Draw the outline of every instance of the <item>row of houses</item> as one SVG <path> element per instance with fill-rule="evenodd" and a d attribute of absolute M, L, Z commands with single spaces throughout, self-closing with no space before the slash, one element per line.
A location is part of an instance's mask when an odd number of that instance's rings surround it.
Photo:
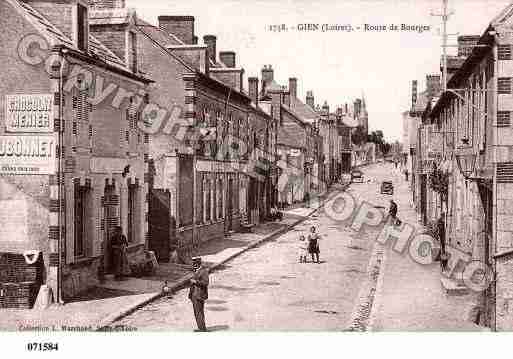
<path fill-rule="evenodd" d="M 0 53 L 4 69 L 0 81 L 0 104 L 5 110 L 0 113 L 0 252 L 39 256 L 44 268 L 43 280 L 58 298 L 71 298 L 93 286 L 111 267 L 110 240 L 117 225 L 121 226 L 129 241 L 128 254 L 131 262 L 145 261 L 148 251 L 153 251 L 159 261 L 168 261 L 175 252 L 181 261 L 188 262 L 199 245 L 206 240 L 215 240 L 268 219 L 272 208 L 289 205 L 323 193 L 351 167 L 351 127 L 344 122 L 355 114 L 347 105 L 331 112 L 328 103 L 316 107 L 312 90 L 308 92 L 304 103 L 298 96 L 298 78 L 291 77 L 287 86 L 277 84 L 271 64 L 263 66 L 260 77 L 249 77 L 245 87 L 244 74 L 234 51 L 218 51 L 217 36 L 205 34 L 201 45 L 195 32 L 195 19 L 191 16 L 159 16 L 157 25 L 148 23 L 121 0 L 5 0 L 0 3 Z"/>
<path fill-rule="evenodd" d="M 404 114 L 404 154 L 411 172 L 412 201 L 416 207 L 421 221 L 428 226 L 441 217 L 445 219 L 446 239 L 450 256 L 448 269 L 442 272 L 442 283 L 446 289 L 452 285 L 456 288 L 465 289 L 469 292 L 462 304 L 468 306 L 474 323 L 499 331 L 513 329 L 513 308 L 511 304 L 513 289 L 513 213 L 509 204 L 513 197 L 513 136 L 511 124 L 511 114 L 513 110 L 513 63 L 512 52 L 513 40 L 510 29 L 513 24 L 513 6 L 511 4 L 493 19 L 480 36 L 459 36 L 458 41 L 458 55 L 447 57 L 447 82 L 445 91 L 438 75 L 428 75 L 426 79 L 427 90 L 417 95 L 415 80 L 412 89 L 412 108 Z"/>

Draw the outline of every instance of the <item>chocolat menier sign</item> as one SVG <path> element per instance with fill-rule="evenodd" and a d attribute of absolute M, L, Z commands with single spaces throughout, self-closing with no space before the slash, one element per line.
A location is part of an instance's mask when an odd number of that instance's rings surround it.
<path fill-rule="evenodd" d="M 35 94 L 31 95 L 5 95 L 5 135 L 0 136 L 0 174 L 44 175 L 56 173 L 56 149 L 57 139 L 53 132 L 53 108 L 52 95 L 44 94 Z"/>

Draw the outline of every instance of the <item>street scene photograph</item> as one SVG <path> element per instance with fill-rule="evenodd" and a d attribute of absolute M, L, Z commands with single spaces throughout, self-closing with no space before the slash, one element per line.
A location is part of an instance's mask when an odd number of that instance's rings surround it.
<path fill-rule="evenodd" d="M 52 334 L 85 338 L 95 333 L 137 339 L 148 333 L 190 333 L 194 338 L 240 332 L 311 333 L 340 333 L 341 340 L 352 333 L 419 332 L 493 333 L 513 330 L 513 114 L 513 4 L 506 0 L 347 0 L 291 1 L 189 0 L 0 0 L 0 333 L 26 335 L 21 352 L 65 352 L 64 343 Z"/>

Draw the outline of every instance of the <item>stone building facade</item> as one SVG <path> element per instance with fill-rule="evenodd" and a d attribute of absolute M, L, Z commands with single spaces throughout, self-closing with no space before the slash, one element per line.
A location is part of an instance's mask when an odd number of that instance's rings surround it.
<path fill-rule="evenodd" d="M 425 123 L 424 136 L 431 134 L 439 138 L 439 145 L 434 150 L 441 152 L 441 160 L 434 164 L 450 175 L 446 201 L 438 201 L 438 211 L 434 211 L 435 217 L 442 210 L 448 214 L 446 222 L 448 241 L 453 251 L 450 264 L 457 280 L 462 279 L 467 286 L 473 287 L 469 277 L 471 273 L 468 265 L 458 269 L 457 263 L 472 261 L 490 269 L 488 280 L 475 305 L 479 308 L 480 314 L 476 321 L 497 331 L 511 330 L 513 323 L 513 312 L 511 308 L 511 289 L 513 285 L 513 277 L 511 273 L 513 220 L 508 204 L 513 197 L 512 165 L 513 161 L 511 123 L 510 119 L 513 108 L 512 80 L 513 76 L 512 55 L 513 40 L 509 30 L 513 22 L 511 15 L 511 4 L 492 21 L 478 41 L 479 47 L 473 50 L 460 68 L 448 81 L 448 89 L 429 111 Z"/>
<path fill-rule="evenodd" d="M 266 218 L 270 211 L 276 180 L 271 181 L 271 170 L 276 149 L 276 122 L 270 112 L 265 112 L 254 97 L 249 96 L 244 90 L 242 68 L 236 66 L 236 54 L 232 51 L 217 52 L 217 38 L 213 35 L 204 35 L 202 44 L 197 44 L 193 16 L 160 16 L 158 27 L 142 21 L 133 10 L 122 9 L 100 9 L 94 12 L 94 35 L 130 39 L 133 32 L 139 56 L 137 60 L 143 72 L 156 80 L 148 90 L 162 112 L 162 126 L 149 136 L 150 162 L 152 166 L 150 206 L 160 213 L 164 207 L 170 218 L 154 216 L 156 222 L 149 227 L 154 229 L 149 246 L 157 251 L 160 260 L 167 260 L 170 253 L 177 249 L 182 260 L 187 261 L 202 241 L 219 239 L 240 228 L 241 223 L 257 223 Z M 123 42 L 126 46 L 116 51 L 130 55 L 130 42 Z M 121 44 L 117 42 L 111 45 L 113 52 Z"/>
<path fill-rule="evenodd" d="M 109 241 L 115 226 L 121 225 L 130 243 L 128 251 L 130 259 L 144 255 L 147 226 L 146 179 L 148 149 L 138 129 L 137 123 L 145 109 L 146 88 L 151 81 L 131 70 L 126 63 L 90 34 L 88 20 L 89 5 L 85 1 L 26 0 L 7 0 L 0 3 L 1 40 L 4 75 L 0 84 L 0 106 L 7 110 L 0 113 L 0 159 L 2 166 L 0 177 L 0 251 L 19 253 L 34 251 L 42 256 L 45 267 L 44 282 L 53 290 L 54 298 L 68 299 L 96 284 L 103 273 L 112 271 Z M 27 151 L 28 141 L 39 144 L 39 153 L 46 155 L 45 164 L 34 160 L 34 147 Z M 36 115 L 41 121 L 30 124 L 22 120 Z M 27 50 L 36 45 L 42 50 L 37 53 Z M 29 172 L 21 174 L 19 168 L 24 168 Z M 16 160 L 12 156 L 13 149 L 15 145 Z"/>

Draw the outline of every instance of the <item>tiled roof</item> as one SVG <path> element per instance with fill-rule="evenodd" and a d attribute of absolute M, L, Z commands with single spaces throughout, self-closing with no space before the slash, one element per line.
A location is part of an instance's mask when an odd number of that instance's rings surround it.
<path fill-rule="evenodd" d="M 282 89 L 282 88 L 276 81 L 272 80 L 271 82 L 266 85 L 265 90 L 268 91 L 281 91 Z"/>
<path fill-rule="evenodd" d="M 300 124 L 304 126 L 310 126 L 311 124 L 310 122 L 304 119 L 296 112 L 288 106 L 284 104 L 282 104 L 281 107 L 291 114 L 297 121 Z"/>
<path fill-rule="evenodd" d="M 509 19 L 513 14 L 513 3 L 511 3 L 504 8 L 491 22 L 492 25 L 494 25 L 502 23 Z"/>
<path fill-rule="evenodd" d="M 286 123 L 279 127 L 277 143 L 281 145 L 285 145 L 287 146 L 299 148 L 303 147 L 303 149 L 306 145 L 304 129 L 302 127 L 299 123 Z"/>
<path fill-rule="evenodd" d="M 344 116 L 342 120 L 342 123 L 347 126 L 350 127 L 357 127 L 358 125 L 358 121 L 351 116 Z"/>
<path fill-rule="evenodd" d="M 184 45 L 184 43 L 174 36 L 163 31 L 159 28 L 139 18 L 135 18 L 135 25 L 146 34 L 150 36 L 153 40 L 158 42 L 162 46 L 166 47 L 171 46 L 177 46 Z"/>
<path fill-rule="evenodd" d="M 291 105 L 291 109 L 303 120 L 310 123 L 314 122 L 320 118 L 320 115 L 313 109 L 308 105 L 304 103 L 300 100 L 297 98 L 293 96 L 292 95 L 290 99 Z"/>
<path fill-rule="evenodd" d="M 27 4 L 18 0 L 7 0 L 13 7 L 17 8 L 24 17 L 35 26 L 40 33 L 45 37 L 52 46 L 59 45 L 63 45 L 76 51 L 80 51 L 75 45 L 72 40 L 37 11 Z M 125 63 L 120 59 L 111 51 L 93 36 L 89 35 L 89 55 L 94 55 L 109 64 L 126 70 Z"/>

